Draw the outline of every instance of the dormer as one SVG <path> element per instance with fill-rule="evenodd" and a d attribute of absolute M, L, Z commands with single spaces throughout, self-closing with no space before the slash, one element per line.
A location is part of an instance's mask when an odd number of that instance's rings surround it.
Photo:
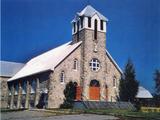
<path fill-rule="evenodd" d="M 87 5 L 81 12 L 77 13 L 75 17 L 72 21 L 71 24 L 72 22 L 72 35 L 73 35 L 85 28 L 87 29 L 94 30 L 102 32 L 106 32 L 106 24 L 108 21 L 109 20 L 105 17 L 91 6 L 92 5 Z"/>

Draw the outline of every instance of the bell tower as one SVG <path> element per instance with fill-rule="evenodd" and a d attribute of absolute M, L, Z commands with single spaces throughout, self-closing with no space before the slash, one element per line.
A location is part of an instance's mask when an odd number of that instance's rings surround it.
<path fill-rule="evenodd" d="M 106 24 L 108 21 L 108 19 L 101 14 L 91 6 L 89 5 L 87 5 L 82 11 L 77 13 L 71 23 L 72 23 L 72 33 L 73 39 L 72 39 L 74 43 L 82 40 L 81 36 L 79 35 L 83 33 L 79 33 L 83 30 L 86 29 L 94 31 L 94 38 L 92 39 L 97 40 L 97 36 L 98 32 L 101 32 L 106 33 Z"/>
<path fill-rule="evenodd" d="M 106 24 L 108 21 L 108 19 L 101 14 L 91 6 L 89 5 L 87 5 L 81 12 L 77 13 L 75 17 L 72 21 L 72 40 L 73 44 L 78 42 L 81 41 L 82 41 L 81 48 L 81 74 L 81 85 L 83 89 L 82 96 L 82 100 L 92 100 L 92 97 L 90 97 L 90 92 L 89 90 L 91 81 L 97 81 L 97 84 L 99 81 L 99 86 L 100 90 L 99 95 L 101 97 L 95 99 L 98 100 L 104 100 L 105 98 L 105 91 L 104 86 L 105 88 L 106 68 L 106 34 L 107 28 Z"/>

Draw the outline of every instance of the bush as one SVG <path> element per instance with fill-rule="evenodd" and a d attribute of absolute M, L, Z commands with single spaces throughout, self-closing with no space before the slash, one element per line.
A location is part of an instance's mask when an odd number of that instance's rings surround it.
<path fill-rule="evenodd" d="M 60 108 L 64 108 L 65 109 L 69 108 L 73 108 L 74 101 L 76 93 L 76 84 L 71 81 L 66 85 L 66 87 L 64 91 L 65 98 L 63 104 L 60 105 Z"/>

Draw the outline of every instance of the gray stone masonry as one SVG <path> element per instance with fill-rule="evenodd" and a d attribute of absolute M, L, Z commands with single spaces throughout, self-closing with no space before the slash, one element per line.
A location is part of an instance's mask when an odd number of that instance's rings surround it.
<path fill-rule="evenodd" d="M 8 101 L 7 103 L 8 99 L 8 89 L 7 80 L 10 78 L 6 77 L 2 77 L 1 75 L 0 80 L 0 101 L 1 105 L 0 103 L 0 108 L 7 108 L 8 104 Z"/>
<path fill-rule="evenodd" d="M 18 94 L 17 107 L 17 109 L 21 108 L 21 103 L 22 91 L 22 86 L 21 81 L 18 81 L 18 87 L 19 85 Z"/>
<path fill-rule="evenodd" d="M 14 108 L 13 107 L 14 97 L 15 87 L 14 89 L 14 84 L 12 84 L 11 87 L 11 96 L 10 105 L 10 109 Z"/>
<path fill-rule="evenodd" d="M 27 91 L 26 95 L 25 108 L 29 108 L 29 104 L 30 92 L 30 84 L 28 80 L 27 81 Z"/>
<path fill-rule="evenodd" d="M 37 103 L 38 105 L 40 94 L 40 90 L 39 85 L 40 87 L 39 83 L 39 79 L 37 77 L 36 82 L 36 93 L 34 105 L 36 108 Z"/>

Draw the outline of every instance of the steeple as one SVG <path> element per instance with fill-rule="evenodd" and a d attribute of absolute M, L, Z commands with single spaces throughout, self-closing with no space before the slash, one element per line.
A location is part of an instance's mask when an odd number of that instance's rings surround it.
<path fill-rule="evenodd" d="M 108 19 L 96 10 L 90 5 L 87 5 L 82 11 L 77 13 L 75 17 L 72 21 L 71 24 L 72 22 L 72 35 L 73 35 L 85 28 L 93 30 L 95 30 L 95 25 L 97 22 L 97 31 L 106 32 L 106 22 L 108 22 Z"/>

